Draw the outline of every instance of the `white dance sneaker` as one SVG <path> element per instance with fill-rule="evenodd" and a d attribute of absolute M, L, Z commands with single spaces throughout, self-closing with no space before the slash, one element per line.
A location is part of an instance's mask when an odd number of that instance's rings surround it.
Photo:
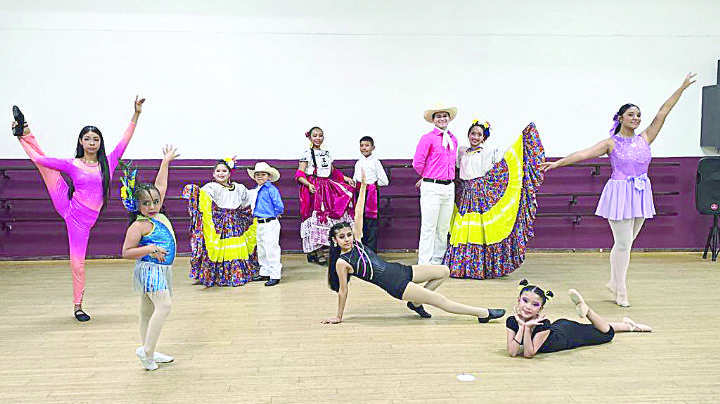
<path fill-rule="evenodd" d="M 153 359 L 148 359 L 146 356 L 143 345 L 142 347 L 137 348 L 136 353 L 137 357 L 138 357 L 145 368 L 145 369 L 149 371 L 156 370 L 158 369 L 158 365 L 157 365 L 155 360 Z"/>
<path fill-rule="evenodd" d="M 156 363 L 169 363 L 174 361 L 174 357 L 162 353 L 156 352 L 154 354 L 154 359 Z"/>

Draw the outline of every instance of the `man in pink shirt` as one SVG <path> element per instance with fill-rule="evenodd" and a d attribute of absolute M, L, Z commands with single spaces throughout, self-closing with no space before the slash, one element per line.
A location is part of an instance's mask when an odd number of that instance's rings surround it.
<path fill-rule="evenodd" d="M 440 105 L 424 112 L 425 120 L 435 125 L 434 129 L 421 137 L 413 159 L 413 168 L 422 178 L 420 185 L 421 226 L 418 253 L 418 264 L 441 264 L 447 247 L 447 237 L 454 206 L 454 182 L 458 143 L 457 138 L 446 129 L 450 121 L 454 119 L 457 113 L 457 107 L 444 107 Z"/>

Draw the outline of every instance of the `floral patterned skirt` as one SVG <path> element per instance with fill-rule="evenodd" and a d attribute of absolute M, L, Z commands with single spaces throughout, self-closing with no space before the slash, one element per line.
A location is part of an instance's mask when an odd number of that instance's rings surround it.
<path fill-rule="evenodd" d="M 188 199 L 188 210 L 191 217 L 190 229 L 192 258 L 189 278 L 197 281 L 206 286 L 240 286 L 250 281 L 254 275 L 258 275 L 258 267 L 256 243 L 256 226 L 249 208 L 225 209 L 218 207 L 205 192 L 201 190 L 195 185 L 188 185 L 183 192 L 183 197 Z"/>
<path fill-rule="evenodd" d="M 545 160 L 544 150 L 534 123 L 530 123 L 524 130 L 522 135 L 505 153 L 503 159 L 487 172 L 485 176 L 463 182 L 456 197 L 456 210 L 452 218 L 450 242 L 443 263 L 449 266 L 452 277 L 461 278 L 486 279 L 504 276 L 516 270 L 524 260 L 526 247 L 534 235 L 533 226 L 537 209 L 536 193 L 544 178 L 543 174 L 539 169 L 539 164 Z"/>

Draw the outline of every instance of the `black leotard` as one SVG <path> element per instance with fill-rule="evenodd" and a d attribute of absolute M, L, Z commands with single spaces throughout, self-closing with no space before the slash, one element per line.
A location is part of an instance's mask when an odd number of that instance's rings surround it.
<path fill-rule="evenodd" d="M 585 346 L 596 345 L 610 342 L 614 336 L 614 330 L 611 326 L 609 331 L 605 333 L 601 332 L 591 324 L 582 324 L 571 320 L 563 319 L 559 319 L 551 324 L 549 320 L 544 319 L 541 323 L 533 328 L 532 337 L 534 338 L 537 333 L 543 331 L 550 330 L 550 334 L 537 352 L 544 353 L 555 352 Z M 506 327 L 518 333 L 519 327 L 516 319 L 513 315 L 506 318 Z"/>
<path fill-rule="evenodd" d="M 352 275 L 378 286 L 397 299 L 401 299 L 406 287 L 412 280 L 413 274 L 412 267 L 397 263 L 390 263 L 385 261 L 380 258 L 369 248 L 360 243 L 355 242 L 351 251 L 341 254 L 339 258 L 350 264 L 353 269 Z"/>

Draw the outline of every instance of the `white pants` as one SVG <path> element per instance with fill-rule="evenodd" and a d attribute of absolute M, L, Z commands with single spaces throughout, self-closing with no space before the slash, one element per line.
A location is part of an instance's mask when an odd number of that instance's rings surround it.
<path fill-rule="evenodd" d="M 418 251 L 418 264 L 441 264 L 447 247 L 447 238 L 450 226 L 450 222 L 454 208 L 454 183 L 446 185 L 427 182 L 423 181 L 420 188 L 421 192 L 420 200 L 421 218 L 421 222 L 420 237 Z"/>
<path fill-rule="evenodd" d="M 257 243 L 258 259 L 260 266 L 259 276 L 268 276 L 272 279 L 281 279 L 281 272 L 282 266 L 280 258 L 281 256 L 281 249 L 279 243 L 281 225 L 278 219 L 265 223 L 257 223 Z"/>

